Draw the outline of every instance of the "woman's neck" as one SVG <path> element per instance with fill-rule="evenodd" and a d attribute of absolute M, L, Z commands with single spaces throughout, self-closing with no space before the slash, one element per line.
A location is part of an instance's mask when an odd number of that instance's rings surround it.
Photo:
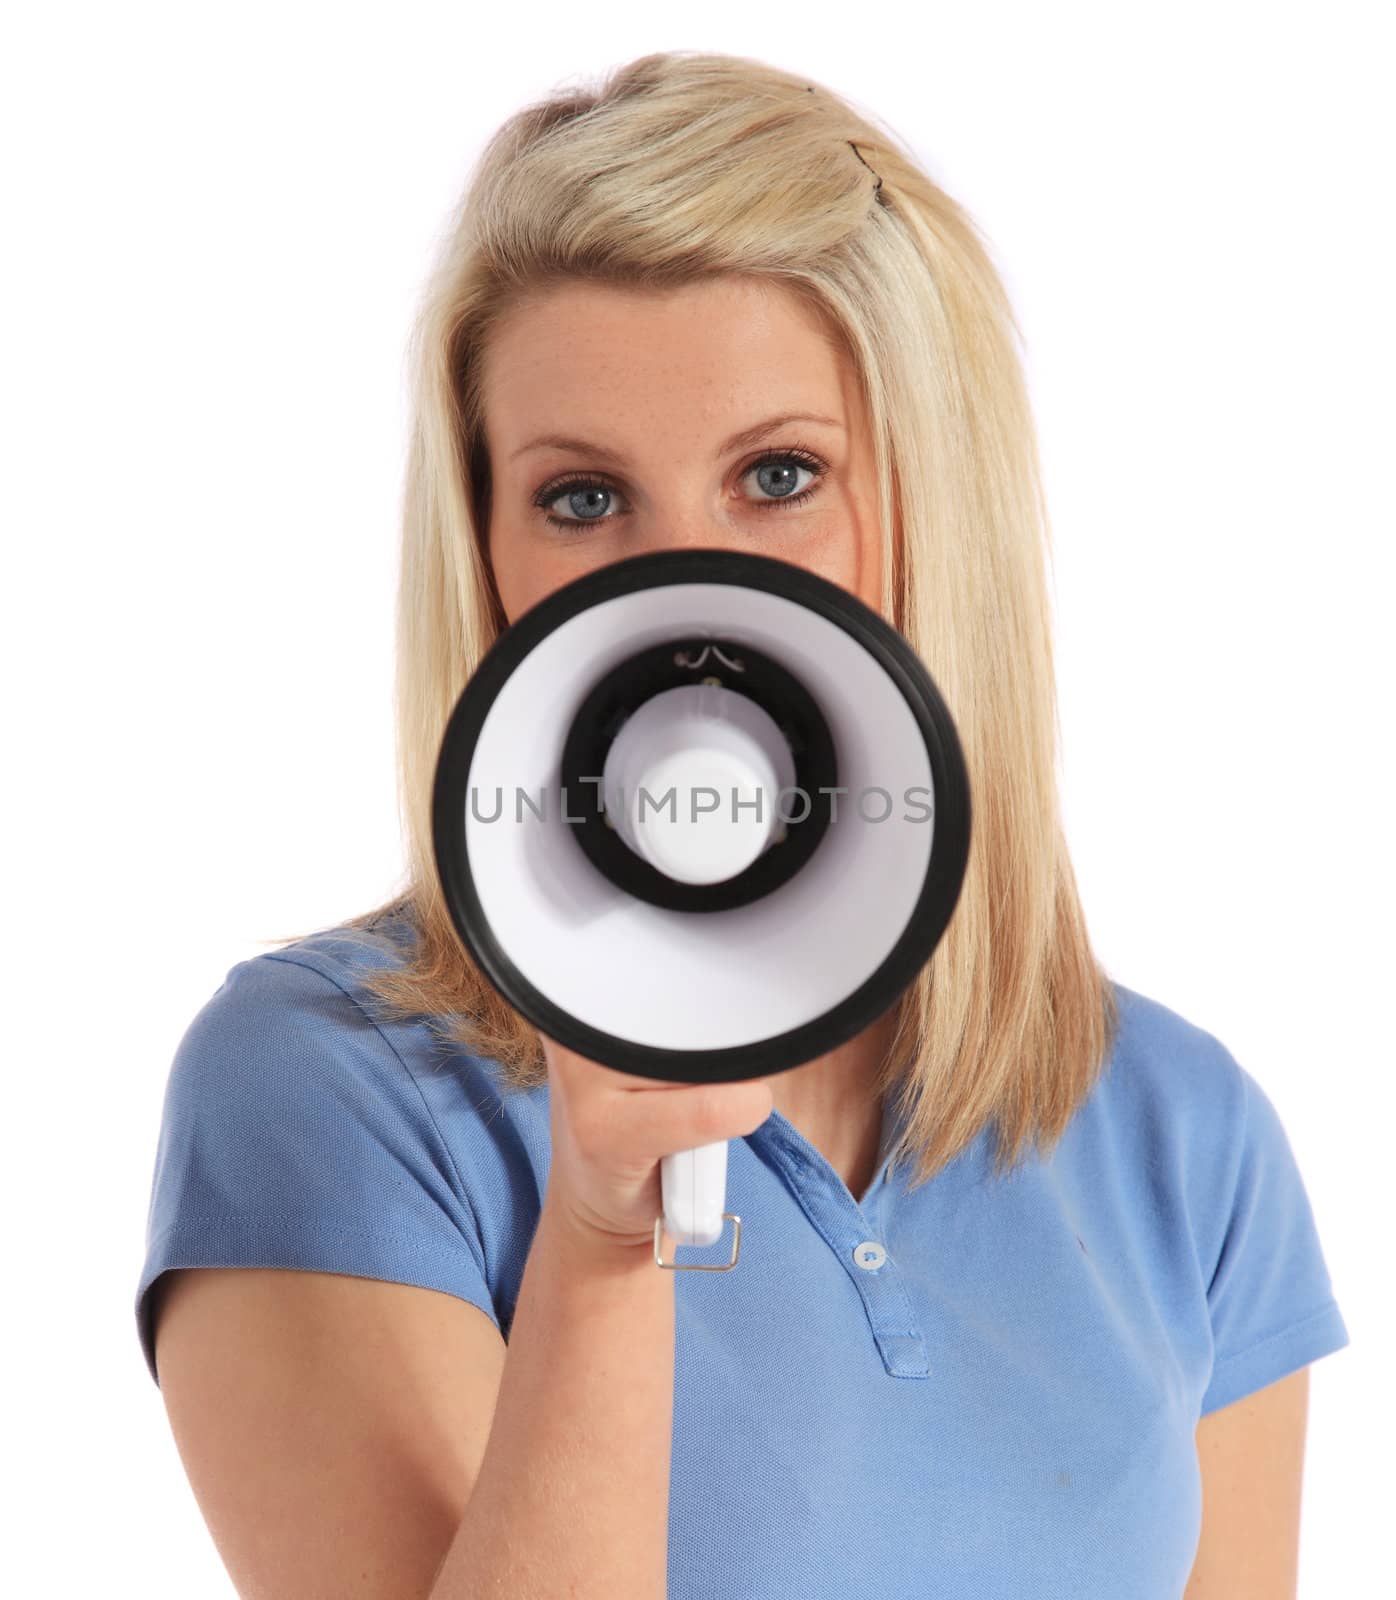
<path fill-rule="evenodd" d="M 875 1175 L 882 1127 L 882 1101 L 875 1086 L 890 1046 L 895 1024 L 895 1011 L 890 1011 L 867 1029 L 835 1050 L 801 1066 L 768 1078 L 775 1106 L 824 1157 L 839 1174 L 855 1200 L 860 1200 Z"/>

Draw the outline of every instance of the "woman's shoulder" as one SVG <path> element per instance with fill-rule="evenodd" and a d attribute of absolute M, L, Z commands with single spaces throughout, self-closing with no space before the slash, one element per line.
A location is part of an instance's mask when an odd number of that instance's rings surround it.
<path fill-rule="evenodd" d="M 153 1346 L 145 1316 L 146 1293 L 163 1271 L 186 1266 L 270 1266 L 346 1273 L 441 1289 L 469 1300 L 498 1320 L 511 1292 L 518 1193 L 527 1193 L 532 1145 L 522 1138 L 519 1121 L 537 1122 L 537 1108 L 529 1103 L 503 1114 L 497 1064 L 453 1049 L 423 1020 L 382 1016 L 367 981 L 373 971 L 406 960 L 405 933 L 395 918 L 325 929 L 235 963 L 187 1027 L 168 1072 L 148 1218 L 147 1256 L 138 1290 L 137 1315 L 153 1375 Z"/>
<path fill-rule="evenodd" d="M 1114 1043 L 1099 1083 L 1081 1113 L 1082 1135 L 1091 1148 L 1115 1164 L 1144 1175 L 1156 1203 L 1166 1195 L 1186 1210 L 1200 1234 L 1203 1251 L 1219 1249 L 1230 1203 L 1248 1155 L 1298 1175 L 1277 1109 L 1258 1079 L 1217 1034 L 1182 1011 L 1136 989 L 1113 982 L 1119 1021 Z"/>
<path fill-rule="evenodd" d="M 368 980 L 375 971 L 402 967 L 410 957 L 412 926 L 404 913 L 388 911 L 366 920 L 350 921 L 322 928 L 236 962 L 209 1003 L 224 1012 L 255 994 L 261 1002 L 293 1006 L 327 985 L 336 989 L 368 1011 L 375 1009 Z"/>
<path fill-rule="evenodd" d="M 1249 1087 L 1260 1088 L 1226 1044 L 1211 1030 L 1159 1000 L 1116 981 L 1111 983 L 1118 1010 L 1118 1029 L 1100 1086 L 1113 1111 L 1123 1112 L 1155 1136 L 1169 1129 L 1196 1137 L 1233 1122 L 1243 1111 Z"/>
<path fill-rule="evenodd" d="M 403 967 L 410 958 L 413 930 L 405 913 L 391 911 L 326 927 L 235 962 L 193 1018 L 179 1049 L 175 1067 L 227 1044 L 239 1049 L 255 1044 L 255 1060 L 275 1059 L 294 1049 L 308 1060 L 332 1056 L 344 1067 L 376 1068 L 391 1078 L 417 1070 L 443 1053 L 442 1034 L 430 1025 L 441 1019 L 405 1016 L 390 1009 L 372 987 L 375 974 Z M 457 1067 L 479 1065 L 477 1058 L 459 1055 Z"/>
<path fill-rule="evenodd" d="M 386 1004 L 371 982 L 374 974 L 401 967 L 409 960 L 413 933 L 407 918 L 401 912 L 328 927 L 236 962 L 190 1022 L 176 1050 L 167 1086 L 166 1117 L 210 1116 L 210 1108 L 243 1104 L 248 1119 L 263 1122 L 270 1111 L 304 1126 L 308 1119 L 343 1130 L 356 1125 L 382 1143 L 390 1123 L 397 1131 L 394 1140 L 436 1145 L 445 1135 L 449 1145 L 482 1137 L 494 1111 L 510 1097 L 499 1063 L 463 1049 L 447 1035 L 444 1018 L 407 1014 Z"/>
<path fill-rule="evenodd" d="M 436 1134 L 415 1079 L 426 1056 L 437 1047 L 427 1028 L 414 1020 L 394 1021 L 382 1014 L 367 981 L 374 970 L 404 963 L 403 931 L 385 921 L 369 927 L 350 924 L 327 928 L 236 962 L 189 1022 L 175 1052 L 167 1080 L 162 1133 L 164 1146 L 188 1151 L 204 1162 L 213 1157 L 277 1172 L 279 1181 L 305 1176 L 317 1165 L 330 1187 L 354 1161 L 387 1154 L 420 1170 Z M 449 1175 L 449 1163 L 436 1160 L 440 1178 Z"/>
<path fill-rule="evenodd" d="M 1073 1169 L 1104 1177 L 1108 1199 L 1131 1206 L 1131 1239 L 1136 1250 L 1169 1260 L 1174 1241 L 1189 1240 L 1191 1270 L 1205 1299 L 1214 1345 L 1215 1368 L 1202 1408 L 1204 1413 L 1348 1342 L 1347 1330 L 1337 1306 L 1312 1203 L 1284 1122 L 1262 1083 L 1213 1032 L 1159 1001 L 1116 983 L 1120 1025 L 1108 1068 L 1083 1111 Z"/>
<path fill-rule="evenodd" d="M 1112 1045 L 1095 1086 L 1077 1111 L 1051 1156 L 1050 1167 L 1060 1182 L 1129 1212 L 1129 1226 L 1140 1236 L 1191 1236 L 1205 1271 L 1219 1258 L 1247 1158 L 1271 1168 L 1277 1183 L 1298 1189 L 1299 1175 L 1275 1107 L 1259 1083 L 1218 1035 L 1180 1010 L 1132 987 L 1112 982 L 1119 1017 Z"/>

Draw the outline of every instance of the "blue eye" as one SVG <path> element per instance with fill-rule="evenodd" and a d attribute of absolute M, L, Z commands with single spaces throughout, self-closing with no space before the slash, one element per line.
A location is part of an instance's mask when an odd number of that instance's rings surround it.
<path fill-rule="evenodd" d="M 572 500 L 588 494 L 594 505 L 597 495 L 613 495 L 618 492 L 604 477 L 588 474 L 572 474 L 548 484 L 535 496 L 532 504 L 544 514 L 545 520 L 557 527 L 574 529 L 615 518 L 604 514 L 559 517 L 547 509 L 566 494 Z M 790 493 L 759 498 L 754 502 L 762 509 L 794 506 L 806 501 L 818 492 L 819 482 L 827 469 L 822 461 L 801 446 L 765 453 L 750 464 L 741 475 L 745 478 L 767 466 L 794 467 L 812 474 L 813 481 L 802 488 Z"/>

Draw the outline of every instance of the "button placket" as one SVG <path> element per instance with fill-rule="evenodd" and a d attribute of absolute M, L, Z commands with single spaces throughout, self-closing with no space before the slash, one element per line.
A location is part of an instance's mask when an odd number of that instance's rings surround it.
<path fill-rule="evenodd" d="M 862 1301 L 886 1371 L 890 1376 L 924 1378 L 930 1374 L 926 1345 L 902 1280 L 884 1245 L 867 1237 L 869 1219 L 825 1158 L 784 1118 L 769 1124 L 772 1146 L 785 1169 L 797 1199 L 826 1243 L 842 1262 Z"/>

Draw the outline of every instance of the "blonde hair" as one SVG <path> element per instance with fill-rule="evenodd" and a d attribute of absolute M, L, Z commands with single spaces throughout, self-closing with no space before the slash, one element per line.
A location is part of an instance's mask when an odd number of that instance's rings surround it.
<path fill-rule="evenodd" d="M 366 928 L 388 912 L 409 911 L 416 938 L 404 966 L 373 972 L 367 983 L 389 1014 L 424 1018 L 461 1050 L 498 1061 L 507 1084 L 529 1090 L 547 1081 L 538 1031 L 503 1001 L 461 948 L 439 888 L 431 845 L 430 794 L 443 729 L 465 682 L 505 623 L 483 555 L 490 485 L 482 432 L 480 358 L 496 323 L 526 298 L 568 279 L 632 286 L 682 285 L 727 274 L 751 275 L 803 297 L 840 337 L 860 382 L 873 433 L 884 547 L 884 610 L 925 662 L 957 725 L 975 808 L 969 862 L 955 913 L 932 959 L 896 1004 L 896 1031 L 876 1088 L 896 1096 L 904 1123 L 896 1149 L 922 1184 L 994 1124 L 997 1172 L 1006 1172 L 1035 1144 L 1048 1153 L 1108 1060 L 1119 1017 L 1111 983 L 1093 956 L 1064 837 L 1056 783 L 1057 713 L 1045 564 L 1051 546 L 1035 434 L 1015 342 L 1022 337 L 977 228 L 894 137 L 819 85 L 746 57 L 676 50 L 647 55 L 608 72 L 598 88 L 562 90 L 516 113 L 491 137 L 454 217 L 412 331 L 415 400 L 404 494 L 396 688 L 400 802 L 408 853 L 405 890 L 346 926 Z"/>

